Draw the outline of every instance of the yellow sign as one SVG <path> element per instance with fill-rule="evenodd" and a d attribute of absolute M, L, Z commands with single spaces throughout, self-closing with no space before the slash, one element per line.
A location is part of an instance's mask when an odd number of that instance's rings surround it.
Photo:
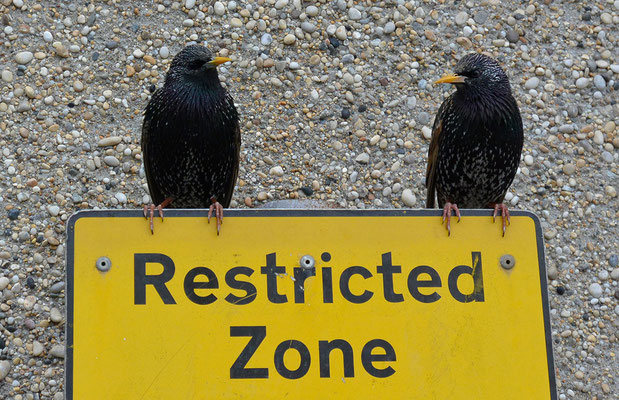
<path fill-rule="evenodd" d="M 446 399 L 556 399 L 542 236 L 538 219 L 528 212 L 513 212 L 505 238 L 499 222 L 492 224 L 491 211 L 463 211 L 462 223 L 454 223 L 449 238 L 436 210 L 347 211 L 343 210 L 227 210 L 220 237 L 202 210 L 168 210 L 164 222 L 157 218 L 152 236 L 140 211 L 79 211 L 68 223 L 66 395 L 68 399 Z"/>

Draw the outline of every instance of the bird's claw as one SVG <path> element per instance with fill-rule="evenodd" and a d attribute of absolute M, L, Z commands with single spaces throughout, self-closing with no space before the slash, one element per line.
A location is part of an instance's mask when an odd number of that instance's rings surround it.
<path fill-rule="evenodd" d="M 212 203 L 209 209 L 209 210 L 207 218 L 208 223 L 210 223 L 210 220 L 213 215 L 213 211 L 215 213 L 215 217 L 217 225 L 217 235 L 219 235 L 222 223 L 223 223 L 223 215 L 224 209 L 222 205 L 215 199 L 211 199 Z"/>
<path fill-rule="evenodd" d="M 448 232 L 448 236 L 450 236 L 451 232 L 451 215 L 452 211 L 455 211 L 455 213 L 458 218 L 457 222 L 459 223 L 461 219 L 460 210 L 459 212 L 458 205 L 447 202 L 444 207 L 442 217 L 442 223 L 445 223 L 445 220 L 447 220 L 446 228 Z"/>
<path fill-rule="evenodd" d="M 162 222 L 164 221 L 164 217 L 163 208 L 172 202 L 171 198 L 167 198 L 164 202 L 156 206 L 153 204 L 148 205 L 144 205 L 143 212 L 145 218 L 149 220 L 149 225 L 151 234 L 154 234 L 154 216 L 155 208 L 158 212 Z"/>
<path fill-rule="evenodd" d="M 505 236 L 506 228 L 510 223 L 510 215 L 507 206 L 502 203 L 499 203 L 494 205 L 493 220 L 493 222 L 495 222 L 498 211 L 501 210 L 502 224 L 502 234 L 503 238 Z"/>

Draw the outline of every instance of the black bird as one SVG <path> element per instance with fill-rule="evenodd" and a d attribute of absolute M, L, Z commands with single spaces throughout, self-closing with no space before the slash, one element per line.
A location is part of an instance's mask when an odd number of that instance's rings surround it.
<path fill-rule="evenodd" d="M 153 220 L 155 207 L 163 221 L 163 208 L 209 208 L 208 221 L 215 212 L 218 235 L 223 217 L 223 208 L 229 206 L 238 172 L 241 139 L 238 114 L 232 98 L 222 86 L 215 67 L 231 59 L 223 57 L 213 57 L 209 50 L 200 45 L 189 45 L 175 56 L 166 75 L 164 86 L 154 93 L 145 110 L 141 142 L 144 166 L 151 198 L 154 204 L 144 207 L 144 216 L 150 219 L 150 228 L 153 233 Z"/>
<path fill-rule="evenodd" d="M 447 219 L 447 230 L 450 235 L 450 221 L 452 209 L 460 220 L 459 206 L 463 208 L 494 208 L 493 221 L 500 209 L 503 223 L 503 236 L 509 219 L 509 211 L 503 203 L 504 197 L 516 174 L 523 145 L 523 127 L 518 105 L 511 92 L 511 88 L 506 74 L 495 60 L 482 54 L 469 54 L 462 58 L 455 67 L 455 75 L 448 75 L 435 82 L 455 84 L 457 90 L 443 102 L 434 121 L 431 143 L 429 148 L 426 181 L 428 192 L 426 207 L 434 208 L 436 195 L 440 207 L 444 207 L 443 222 Z"/>

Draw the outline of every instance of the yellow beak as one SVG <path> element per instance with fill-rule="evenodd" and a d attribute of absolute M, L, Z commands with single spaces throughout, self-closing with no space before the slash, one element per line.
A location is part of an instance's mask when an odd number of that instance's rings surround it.
<path fill-rule="evenodd" d="M 232 59 L 225 57 L 216 57 L 211 61 L 208 63 L 214 66 L 217 66 L 226 62 L 232 61 L 230 60 Z"/>
<path fill-rule="evenodd" d="M 465 81 L 465 77 L 457 75 L 448 75 L 441 78 L 435 82 L 435 84 L 446 83 L 454 84 L 457 83 L 464 83 Z"/>

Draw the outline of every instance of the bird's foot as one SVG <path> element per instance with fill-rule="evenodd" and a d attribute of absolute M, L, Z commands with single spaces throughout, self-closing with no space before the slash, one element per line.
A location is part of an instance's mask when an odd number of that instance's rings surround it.
<path fill-rule="evenodd" d="M 502 236 L 505 236 L 506 228 L 506 226 L 510 224 L 510 215 L 507 206 L 502 203 L 497 203 L 499 204 L 490 204 L 494 206 L 493 218 L 493 222 L 495 222 L 496 218 L 497 215 L 499 210 L 501 211 L 502 223 Z"/>
<path fill-rule="evenodd" d="M 215 197 L 212 197 L 211 200 L 212 204 L 209 208 L 208 217 L 208 223 L 209 223 L 214 211 L 216 220 L 217 226 L 217 235 L 219 235 L 222 223 L 223 223 L 223 214 L 224 210 L 223 206 L 219 203 Z"/>
<path fill-rule="evenodd" d="M 164 217 L 163 208 L 170 204 L 173 200 L 170 198 L 166 198 L 162 203 L 156 206 L 153 204 L 148 205 L 144 205 L 143 212 L 145 219 L 149 219 L 149 223 L 151 234 L 154 234 L 154 212 L 156 208 L 163 223 Z"/>
<path fill-rule="evenodd" d="M 457 205 L 447 202 L 444 207 L 442 216 L 443 218 L 443 223 L 447 220 L 446 228 L 448 232 L 448 236 L 450 236 L 451 230 L 450 232 L 451 223 L 450 225 L 451 219 L 451 214 L 453 210 L 458 218 L 459 223 L 461 219 L 460 212 Z"/>

